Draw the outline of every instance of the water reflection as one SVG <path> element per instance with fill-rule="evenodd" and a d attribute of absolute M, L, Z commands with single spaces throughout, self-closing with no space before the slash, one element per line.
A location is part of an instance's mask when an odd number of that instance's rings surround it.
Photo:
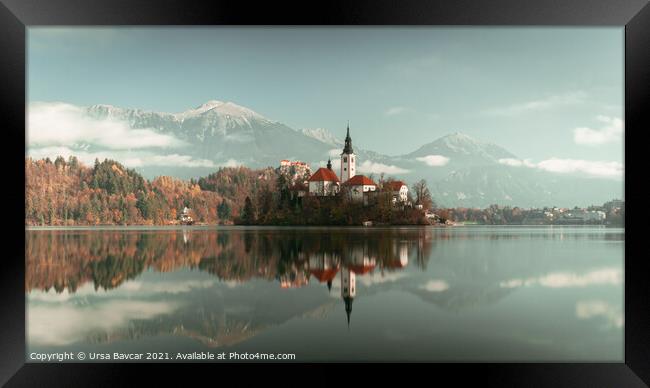
<path fill-rule="evenodd" d="M 622 230 L 569 228 L 471 229 L 446 230 L 419 228 L 355 229 L 227 228 L 221 229 L 184 228 L 178 229 L 138 230 L 131 229 L 27 231 L 26 238 L 28 317 L 28 348 L 50 350 L 103 346 L 135 347 L 149 337 L 161 343 L 165 338 L 188 339 L 193 343 L 175 343 L 174 347 L 197 350 L 196 346 L 219 347 L 285 350 L 302 354 L 303 359 L 461 359 L 465 360 L 508 359 L 616 359 L 622 352 Z M 342 351 L 341 342 L 359 345 Z M 562 325 L 539 325 L 549 319 Z M 395 354 L 394 346 L 404 350 Z"/>
<path fill-rule="evenodd" d="M 240 283 L 257 278 L 277 281 L 280 288 L 300 288 L 312 281 L 325 284 L 330 292 L 335 278 L 339 275 L 341 296 L 344 301 L 348 324 L 356 289 L 356 277 L 371 273 L 400 270 L 408 265 L 409 251 L 413 252 L 419 266 L 424 267 L 431 251 L 432 235 L 424 230 L 386 230 L 381 233 L 367 233 L 363 231 L 342 230 L 323 233 L 295 230 L 274 231 L 254 230 L 216 232 L 184 228 L 180 230 L 159 232 L 123 231 L 96 232 L 92 231 L 41 231 L 27 233 L 27 291 L 37 290 L 73 293 L 88 283 L 92 283 L 94 290 L 109 290 L 117 288 L 148 270 L 172 272 L 182 268 L 195 269 L 214 275 L 221 281 Z"/>

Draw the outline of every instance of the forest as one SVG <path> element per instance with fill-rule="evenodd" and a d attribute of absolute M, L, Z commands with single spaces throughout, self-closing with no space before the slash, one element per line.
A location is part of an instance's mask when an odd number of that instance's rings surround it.
<path fill-rule="evenodd" d="M 423 211 L 407 207 L 393 206 L 391 192 L 381 190 L 376 194 L 370 207 L 348 201 L 344 191 L 332 198 L 300 197 L 289 189 L 294 184 L 289 177 L 272 168 L 254 170 L 244 167 L 224 167 L 207 176 L 187 181 L 165 176 L 157 177 L 150 182 L 136 172 L 113 160 L 95 161 L 93 168 L 86 166 L 73 156 L 66 159 L 58 157 L 53 161 L 49 158 L 37 160 L 26 158 L 26 182 L 25 191 L 26 225 L 38 226 L 107 225 L 166 225 L 177 224 L 180 213 L 185 206 L 191 209 L 191 216 L 199 224 L 288 225 L 361 225 L 362 221 L 371 220 L 378 224 L 427 224 Z"/>
<path fill-rule="evenodd" d="M 25 224 L 30 226 L 155 225 L 178 225 L 179 216 L 184 207 L 191 209 L 190 214 L 197 224 L 218 225 L 360 225 L 369 219 L 376 225 L 425 225 L 430 223 L 425 216 L 424 210 L 432 210 L 438 223 L 447 221 L 502 225 L 550 223 L 539 219 L 539 215 L 552 209 L 526 209 L 515 207 L 493 205 L 485 209 L 471 208 L 438 208 L 424 180 L 416 182 L 409 191 L 409 202 L 424 205 L 422 210 L 409 206 L 394 206 L 389 188 L 391 178 L 377 177 L 378 190 L 370 198 L 367 206 L 352 202 L 344 185 L 338 195 L 330 197 L 299 196 L 292 188 L 297 183 L 294 178 L 270 167 L 256 170 L 245 167 L 223 167 L 205 177 L 188 181 L 166 176 L 157 177 L 150 181 L 114 160 L 95 161 L 92 167 L 85 166 L 75 157 L 58 157 L 53 161 L 48 158 L 37 160 L 25 158 Z M 622 225 L 624 221 L 624 210 L 607 210 L 607 224 Z M 600 205 L 585 210 L 606 210 Z"/>
<path fill-rule="evenodd" d="M 197 180 L 185 181 L 165 176 L 157 177 L 150 182 L 134 170 L 126 168 L 118 162 L 107 159 L 101 162 L 96 160 L 93 167 L 85 166 L 73 156 L 67 159 L 58 156 L 53 162 L 49 158 L 38 160 L 26 158 L 25 165 L 26 180 L 25 185 L 25 225 L 48 225 L 55 226 L 78 225 L 164 225 L 178 223 L 179 212 L 185 207 L 190 208 L 192 217 L 199 223 L 209 224 L 230 223 L 236 217 L 247 195 L 255 195 L 259 186 L 265 185 L 269 171 L 254 171 L 243 167 L 223 168 L 207 177 Z"/>

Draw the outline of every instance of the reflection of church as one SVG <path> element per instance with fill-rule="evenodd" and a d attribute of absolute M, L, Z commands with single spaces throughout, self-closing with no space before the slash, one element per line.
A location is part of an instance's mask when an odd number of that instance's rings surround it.
<path fill-rule="evenodd" d="M 315 278 L 321 283 L 326 283 L 329 291 L 333 281 L 338 274 L 340 279 L 341 297 L 344 302 L 348 325 L 349 325 L 353 302 L 356 295 L 356 275 L 363 276 L 374 273 L 378 263 L 378 258 L 368 248 L 368 242 L 360 244 L 352 244 L 340 255 L 332 253 L 319 252 L 310 254 L 308 261 L 309 274 Z M 379 263 L 382 269 L 403 269 L 408 263 L 408 246 L 405 242 L 395 246 L 391 255 Z"/>

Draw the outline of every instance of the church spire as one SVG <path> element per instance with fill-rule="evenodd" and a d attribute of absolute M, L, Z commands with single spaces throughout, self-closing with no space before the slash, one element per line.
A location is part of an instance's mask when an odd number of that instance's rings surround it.
<path fill-rule="evenodd" d="M 348 329 L 350 325 L 350 318 L 352 310 L 352 306 L 353 298 L 348 296 L 344 298 L 346 315 L 347 315 L 347 319 Z"/>
<path fill-rule="evenodd" d="M 343 153 L 348 154 L 352 154 L 353 152 L 351 141 L 349 125 L 349 121 L 348 120 L 347 131 L 345 141 L 345 145 L 343 151 Z"/>
<path fill-rule="evenodd" d="M 328 158 L 327 168 L 330 170 L 332 170 L 331 158 Z"/>

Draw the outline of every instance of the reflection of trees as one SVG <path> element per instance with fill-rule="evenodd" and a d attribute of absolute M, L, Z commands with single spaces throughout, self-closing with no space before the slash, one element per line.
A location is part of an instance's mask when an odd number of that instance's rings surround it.
<path fill-rule="evenodd" d="M 326 253 L 341 258 L 344 264 L 354 259 L 357 251 L 375 260 L 378 267 L 389 270 L 399 268 L 400 255 L 415 256 L 417 266 L 425 268 L 431 249 L 431 234 L 425 229 L 379 229 L 371 231 L 360 229 L 285 229 L 254 229 L 194 230 L 190 233 L 184 233 L 180 230 L 147 231 L 123 230 L 81 231 L 30 231 L 26 233 L 27 290 L 37 289 L 46 290 L 53 288 L 58 292 L 65 290 L 73 292 L 86 282 L 92 282 L 95 288 L 111 289 L 149 269 L 166 272 L 182 268 L 195 268 L 212 274 L 221 280 L 244 282 L 255 277 L 271 280 L 309 278 L 309 255 Z"/>

